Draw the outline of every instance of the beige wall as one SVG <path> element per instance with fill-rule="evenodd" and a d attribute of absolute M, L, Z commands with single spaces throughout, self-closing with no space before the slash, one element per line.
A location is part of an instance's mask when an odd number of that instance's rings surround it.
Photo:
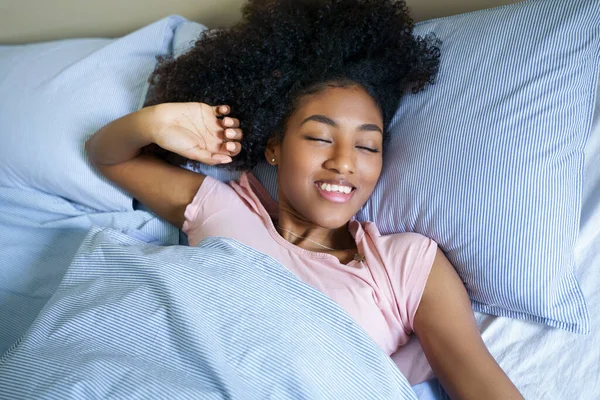
<path fill-rule="evenodd" d="M 178 14 L 212 27 L 229 25 L 239 19 L 241 3 L 245 0 L 0 0 L 0 44 L 21 43 L 75 37 L 106 36 L 120 36 L 170 14 Z M 407 0 L 416 20 L 421 20 L 517 2 L 517 0 Z"/>

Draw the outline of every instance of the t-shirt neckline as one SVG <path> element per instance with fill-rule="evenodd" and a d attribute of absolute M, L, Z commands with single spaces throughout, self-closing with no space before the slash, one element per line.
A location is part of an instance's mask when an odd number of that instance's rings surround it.
<path fill-rule="evenodd" d="M 244 172 L 239 179 L 240 186 L 246 188 L 256 204 L 260 216 L 264 221 L 267 230 L 272 238 L 280 245 L 292 252 L 298 255 L 321 259 L 331 258 L 342 266 L 352 267 L 359 269 L 361 261 L 353 260 L 347 263 L 343 263 L 334 255 L 322 252 L 307 250 L 293 244 L 283 238 L 277 230 L 272 219 L 278 219 L 278 205 L 271 197 L 258 180 L 252 173 Z M 349 230 L 354 239 L 359 254 L 361 254 L 362 241 L 364 236 L 362 227 L 359 221 L 353 218 L 349 223 Z M 271 212 L 266 211 L 268 207 Z"/>

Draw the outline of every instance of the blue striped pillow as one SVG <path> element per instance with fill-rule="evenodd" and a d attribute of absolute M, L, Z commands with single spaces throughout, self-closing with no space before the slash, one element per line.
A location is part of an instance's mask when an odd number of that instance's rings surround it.
<path fill-rule="evenodd" d="M 600 63 L 600 0 L 530 0 L 515 4 L 417 23 L 415 34 L 423 36 L 432 31 L 441 39 L 441 66 L 437 83 L 419 94 L 405 96 L 390 127 L 392 138 L 385 154 L 384 170 L 374 194 L 357 216 L 361 220 L 373 220 L 384 234 L 409 231 L 420 233 L 437 241 L 457 270 L 466 286 L 476 311 L 533 321 L 579 333 L 589 332 L 589 316 L 585 301 L 574 273 L 574 246 L 579 226 L 584 156 L 583 150 L 591 127 Z M 276 171 L 265 163 L 257 166 L 254 173 L 276 199 Z M 202 165 L 203 172 L 222 180 L 235 179 L 239 174 Z"/>
<path fill-rule="evenodd" d="M 418 23 L 415 33 L 421 36 L 433 30 L 443 42 L 441 67 L 437 84 L 416 95 L 405 97 L 390 127 L 393 137 L 387 150 L 384 171 L 377 191 L 359 217 L 375 221 L 382 232 L 414 231 L 435 239 L 461 275 L 477 311 L 539 322 L 579 333 L 589 332 L 588 310 L 574 272 L 574 245 L 578 235 L 585 145 L 592 122 L 600 63 L 600 0 L 531 0 L 520 3 L 472 13 Z"/>
<path fill-rule="evenodd" d="M 89 165 L 84 149 L 84 141 L 105 124 L 135 110 L 148 78 L 156 64 L 156 57 L 168 55 L 171 51 L 171 44 L 175 28 L 186 20 L 178 16 L 171 16 L 158 21 L 118 39 L 72 39 L 22 45 L 0 46 L 0 170 L 0 186 L 35 189 L 59 196 L 84 206 L 103 211 L 132 211 L 132 197 L 112 184 Z"/>

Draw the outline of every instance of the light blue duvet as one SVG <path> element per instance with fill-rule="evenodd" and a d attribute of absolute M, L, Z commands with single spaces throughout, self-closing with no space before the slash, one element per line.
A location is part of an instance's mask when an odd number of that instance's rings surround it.
<path fill-rule="evenodd" d="M 210 237 L 196 247 L 151 245 L 109 228 L 93 228 L 86 236 L 60 286 L 22 339 L 6 353 L 0 362 L 0 399 L 110 398 L 169 399 L 280 399 L 414 399 L 415 394 L 393 363 L 354 321 L 326 296 L 303 283 L 273 259 L 231 239 Z"/>

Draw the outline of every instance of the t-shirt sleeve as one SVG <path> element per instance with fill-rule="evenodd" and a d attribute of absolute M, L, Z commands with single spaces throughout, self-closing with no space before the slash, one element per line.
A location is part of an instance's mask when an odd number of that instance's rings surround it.
<path fill-rule="evenodd" d="M 389 254 L 387 262 L 392 288 L 402 323 L 408 331 L 413 332 L 414 318 L 422 297 L 436 254 L 438 246 L 436 242 L 422 235 L 414 233 L 402 233 L 394 236 L 392 245 L 388 247 Z"/>
<path fill-rule="evenodd" d="M 189 245 L 194 246 L 205 237 L 210 236 L 225 236 L 232 237 L 229 231 L 232 225 L 230 222 L 242 217 L 252 214 L 245 202 L 229 184 L 220 181 L 209 176 L 206 176 L 199 189 L 192 201 L 186 208 L 184 214 L 185 220 L 181 230 L 188 235 Z"/>

